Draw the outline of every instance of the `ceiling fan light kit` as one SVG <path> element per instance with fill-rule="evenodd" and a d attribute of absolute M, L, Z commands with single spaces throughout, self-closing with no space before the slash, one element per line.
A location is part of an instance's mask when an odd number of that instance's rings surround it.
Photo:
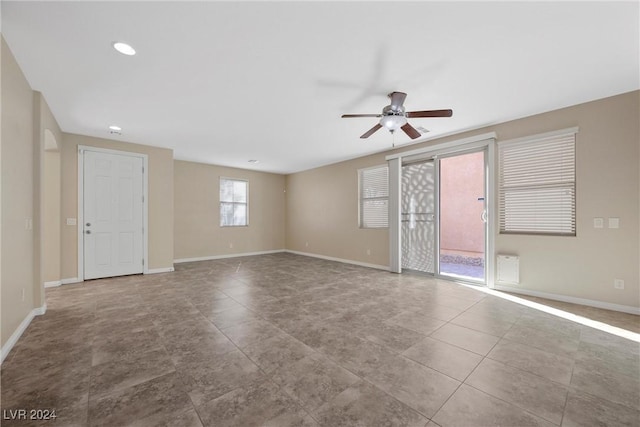
<path fill-rule="evenodd" d="M 403 127 L 407 122 L 407 118 L 403 115 L 396 115 L 394 114 L 392 115 L 383 116 L 380 121 L 380 124 L 392 133 L 399 128 Z"/>
<path fill-rule="evenodd" d="M 416 139 L 422 134 L 407 122 L 407 118 L 446 117 L 451 117 L 453 113 L 451 109 L 439 110 L 430 110 L 406 112 L 403 104 L 407 94 L 402 92 L 391 92 L 388 96 L 392 102 L 383 108 L 382 114 L 344 114 L 342 118 L 378 117 L 381 121 L 359 138 L 366 139 L 382 127 L 386 128 L 391 134 L 399 128 L 403 130 L 411 139 Z"/>

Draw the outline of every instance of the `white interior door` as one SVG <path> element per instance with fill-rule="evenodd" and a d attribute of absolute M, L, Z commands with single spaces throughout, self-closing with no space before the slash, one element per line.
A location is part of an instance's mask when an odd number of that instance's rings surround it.
<path fill-rule="evenodd" d="M 83 201 L 84 279 L 91 279 L 143 273 L 143 159 L 139 157 L 83 150 Z"/>

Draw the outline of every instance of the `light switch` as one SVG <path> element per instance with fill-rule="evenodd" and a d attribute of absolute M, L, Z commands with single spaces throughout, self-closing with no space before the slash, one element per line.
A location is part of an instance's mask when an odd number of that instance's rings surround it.
<path fill-rule="evenodd" d="M 74 226 L 77 225 L 76 218 L 67 218 L 66 221 L 66 225 L 70 226 Z"/>
<path fill-rule="evenodd" d="M 604 226 L 604 219 L 600 217 L 595 217 L 597 218 L 593 218 L 593 227 L 596 228 L 603 228 Z"/>
<path fill-rule="evenodd" d="M 608 218 L 608 227 L 611 229 L 615 229 L 619 228 L 619 218 L 615 217 L 612 217 Z"/>

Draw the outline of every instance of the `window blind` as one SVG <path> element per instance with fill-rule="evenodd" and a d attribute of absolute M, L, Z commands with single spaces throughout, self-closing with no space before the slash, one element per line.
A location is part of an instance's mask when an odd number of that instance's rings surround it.
<path fill-rule="evenodd" d="M 377 167 L 359 170 L 360 206 L 359 210 L 360 216 L 360 227 L 365 228 L 381 228 L 388 227 L 389 180 L 388 169 L 386 165 Z"/>
<path fill-rule="evenodd" d="M 576 235 L 575 132 L 569 133 L 499 144 L 499 216 L 501 233 Z"/>

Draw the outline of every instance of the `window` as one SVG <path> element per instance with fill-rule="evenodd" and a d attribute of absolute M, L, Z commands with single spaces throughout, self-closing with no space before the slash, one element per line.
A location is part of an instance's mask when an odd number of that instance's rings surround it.
<path fill-rule="evenodd" d="M 389 195 L 388 186 L 388 167 L 385 165 L 359 170 L 359 223 L 361 228 L 383 228 L 388 227 L 388 201 Z"/>
<path fill-rule="evenodd" d="M 578 129 L 572 129 L 530 138 L 499 143 L 499 200 L 500 233 L 568 235 L 575 236 L 576 232 L 575 134 Z"/>
<path fill-rule="evenodd" d="M 248 182 L 243 180 L 220 178 L 220 226 L 224 227 L 229 226 L 248 226 Z"/>

